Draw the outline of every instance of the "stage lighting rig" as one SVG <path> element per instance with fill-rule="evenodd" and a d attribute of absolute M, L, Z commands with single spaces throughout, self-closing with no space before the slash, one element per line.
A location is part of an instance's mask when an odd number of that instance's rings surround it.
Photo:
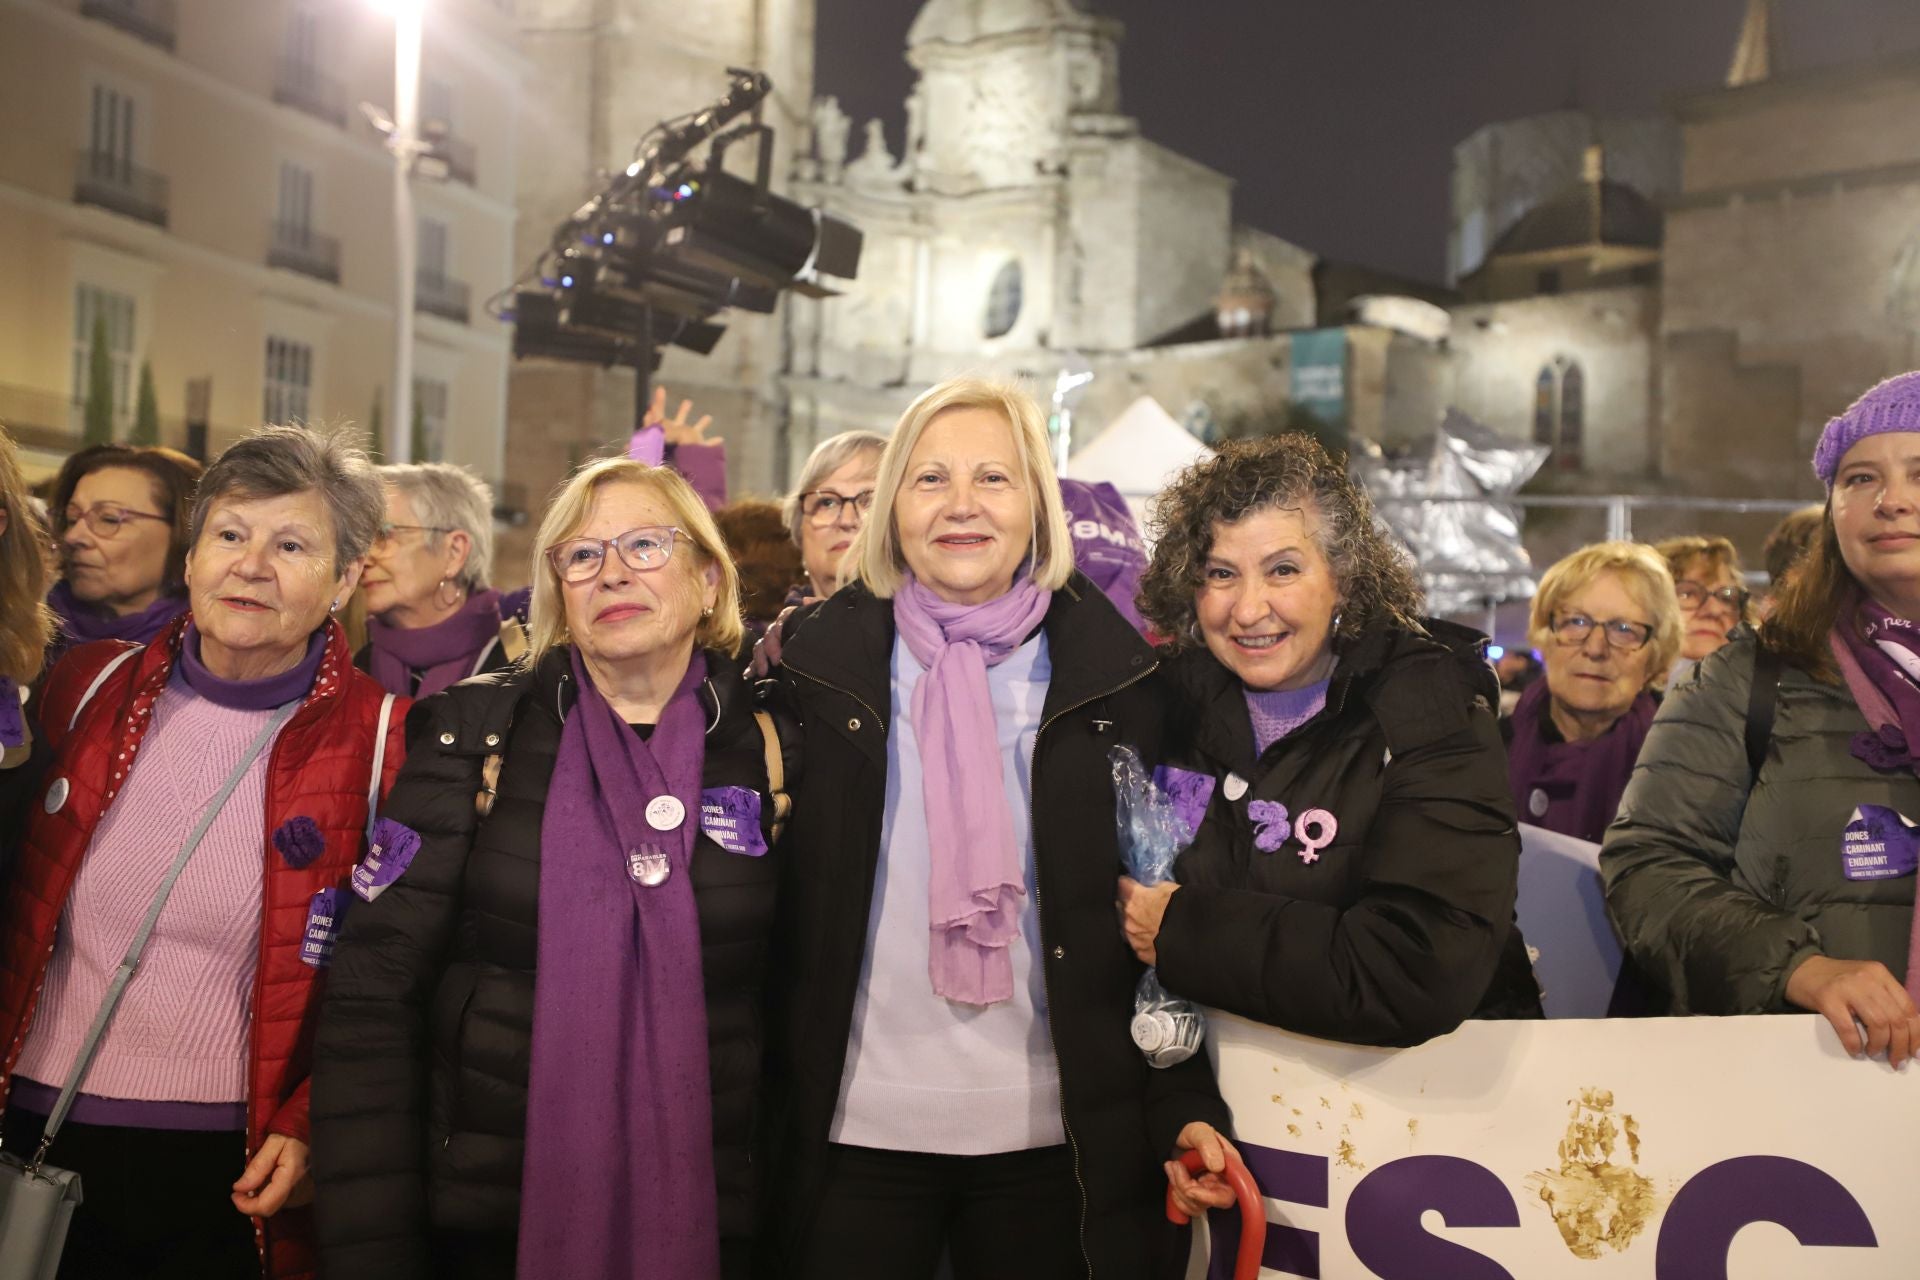
<path fill-rule="evenodd" d="M 534 267 L 505 294 L 495 313 L 514 324 L 514 354 L 633 368 L 638 379 L 635 429 L 645 414 L 651 376 L 666 345 L 708 354 L 725 331 L 714 319 L 730 308 L 770 314 L 786 289 L 817 298 L 835 295 L 824 278 L 853 279 L 858 269 L 863 233 L 845 221 L 770 191 L 773 131 L 759 116 L 772 82 L 759 71 L 731 68 L 728 94 L 701 110 L 659 125 L 636 148 L 636 159 L 557 228 L 550 244 Z M 753 178 L 742 177 L 724 168 L 729 149 L 749 138 L 758 144 Z M 704 143 L 705 159 L 691 158 Z"/>

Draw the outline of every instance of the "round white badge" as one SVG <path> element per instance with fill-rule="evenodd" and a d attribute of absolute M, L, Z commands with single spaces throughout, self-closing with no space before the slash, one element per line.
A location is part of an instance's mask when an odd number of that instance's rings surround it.
<path fill-rule="evenodd" d="M 1248 791 L 1248 782 L 1235 773 L 1230 772 L 1224 780 L 1223 791 L 1228 801 L 1237 801 Z"/>
<path fill-rule="evenodd" d="M 1532 817 L 1544 817 L 1549 807 L 1549 798 L 1543 789 L 1536 788 L 1529 794 L 1528 807 Z"/>
<path fill-rule="evenodd" d="M 663 795 L 651 800 L 645 811 L 646 820 L 653 829 L 664 832 L 677 829 L 685 819 L 685 807 L 681 801 L 670 795 Z"/>
<path fill-rule="evenodd" d="M 44 811 L 49 815 L 61 810 L 69 794 L 70 786 L 65 776 L 54 780 L 47 791 L 43 804 Z"/>

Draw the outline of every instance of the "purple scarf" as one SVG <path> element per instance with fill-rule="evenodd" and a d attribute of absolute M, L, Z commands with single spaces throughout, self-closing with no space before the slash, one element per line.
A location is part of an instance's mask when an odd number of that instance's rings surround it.
<path fill-rule="evenodd" d="M 47 603 L 59 618 L 59 632 L 51 648 L 48 665 L 72 647 L 100 640 L 117 639 L 148 645 L 159 637 L 174 620 L 187 610 L 189 602 L 185 595 L 163 594 L 141 612 L 116 617 L 76 600 L 67 581 L 56 583 L 48 595 Z"/>
<path fill-rule="evenodd" d="M 987 668 L 1004 661 L 1045 618 L 1052 596 L 1026 578 L 995 600 L 972 606 L 947 603 L 909 575 L 892 599 L 897 633 L 925 671 L 912 696 L 913 725 L 922 760 L 931 871 L 929 889 L 929 974 L 935 995 L 972 1005 L 989 1005 L 1010 999 L 1014 991 L 1010 946 L 1019 935 L 1025 881 L 1004 784 Z"/>
<path fill-rule="evenodd" d="M 264 711 L 307 696 L 324 656 L 330 627 L 325 622 L 311 634 L 304 657 L 291 668 L 275 676 L 249 680 L 228 679 L 217 675 L 205 666 L 201 657 L 200 634 L 191 619 L 184 630 L 178 674 L 196 695 L 223 707 Z"/>
<path fill-rule="evenodd" d="M 1913 744 L 1920 744 L 1920 688 L 1907 673 L 1907 664 L 1885 650 L 1889 648 L 1910 656 L 1912 665 L 1920 668 L 1920 629 L 1870 600 L 1862 600 L 1857 610 L 1843 611 L 1843 621 L 1830 632 L 1829 643 L 1843 677 L 1871 731 L 1856 735 L 1851 746 L 1852 753 L 1873 768 L 1883 770 L 1906 769 L 1920 776 L 1920 756 Z M 1918 897 L 1910 935 L 1905 987 L 1911 997 L 1920 1002 L 1920 901 Z M 1851 614 L 1859 620 L 1859 636 L 1844 620 Z"/>
<path fill-rule="evenodd" d="M 1617 812 L 1621 797 L 1655 715 L 1656 705 L 1651 694 L 1643 691 L 1606 733 L 1595 739 L 1573 742 L 1548 738 L 1549 688 L 1545 678 L 1535 680 L 1520 697 L 1512 716 L 1513 737 L 1509 746 L 1510 785 L 1519 821 L 1582 840 L 1598 842 Z"/>
<path fill-rule="evenodd" d="M 707 674 L 707 658 L 698 650 L 648 742 L 624 725 L 589 677 L 576 650 L 571 664 L 579 695 L 562 731 L 541 827 L 536 981 L 517 1264 L 519 1280 L 717 1280 L 720 1268 L 706 1016 L 699 927 L 689 867 L 699 822 L 706 721 L 697 690 Z M 649 888 L 629 877 L 632 852 L 666 854 L 667 879 Z M 665 795 L 678 799 L 685 813 L 678 827 L 660 832 L 644 816 L 650 802 Z"/>
<path fill-rule="evenodd" d="M 489 590 L 476 591 L 448 618 L 426 627 L 402 628 L 368 617 L 367 630 L 371 649 L 369 672 L 385 690 L 403 696 L 428 697 L 471 675 L 479 654 L 500 632 L 499 592 Z M 418 691 L 411 687 L 412 671 L 422 672 Z"/>

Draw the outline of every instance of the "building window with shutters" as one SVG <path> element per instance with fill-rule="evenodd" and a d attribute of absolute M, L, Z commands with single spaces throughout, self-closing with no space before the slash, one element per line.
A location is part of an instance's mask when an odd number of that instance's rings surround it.
<path fill-rule="evenodd" d="M 92 347 L 97 325 L 103 325 L 111 373 L 113 415 L 117 421 L 125 421 L 130 410 L 133 387 L 135 320 L 135 301 L 131 297 L 87 284 L 78 284 L 75 291 L 72 361 L 72 400 L 77 423 L 86 403 Z"/>
<path fill-rule="evenodd" d="M 427 378 L 416 378 L 413 384 L 414 393 L 415 433 L 412 439 L 411 457 L 414 462 L 441 461 L 444 456 L 446 422 L 448 411 L 449 389 L 444 381 Z"/>
<path fill-rule="evenodd" d="M 266 342 L 263 418 L 268 424 L 303 423 L 308 420 L 312 382 L 312 349 L 309 345 L 269 335 Z"/>

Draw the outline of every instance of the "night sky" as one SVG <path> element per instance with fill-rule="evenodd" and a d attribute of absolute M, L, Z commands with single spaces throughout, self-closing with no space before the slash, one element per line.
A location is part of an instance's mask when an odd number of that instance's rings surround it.
<path fill-rule="evenodd" d="M 1676 95 L 1724 83 L 1747 0 L 1134 0 L 1091 0 L 1093 8 L 1123 20 L 1121 104 L 1150 138 L 1236 178 L 1236 218 L 1326 255 L 1430 280 L 1444 277 L 1451 147 L 1485 123 L 1567 106 L 1611 113 L 1654 109 Z M 902 146 L 902 102 L 913 80 L 904 58 L 905 35 L 921 0 L 817 0 L 816 92 L 836 94 L 856 123 L 875 115 L 887 120 L 894 153 Z M 1920 0 L 1775 0 L 1775 72 L 1840 64 L 1920 49 Z"/>

